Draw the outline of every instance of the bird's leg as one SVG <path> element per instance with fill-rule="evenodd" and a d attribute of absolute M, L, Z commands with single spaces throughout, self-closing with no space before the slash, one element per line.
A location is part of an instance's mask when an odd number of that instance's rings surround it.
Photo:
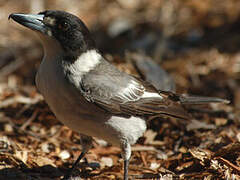
<path fill-rule="evenodd" d="M 124 160 L 124 180 L 128 180 L 128 172 L 129 162 L 129 158 L 128 160 Z"/>
<path fill-rule="evenodd" d="M 72 166 L 68 173 L 66 174 L 62 180 L 66 180 L 69 179 L 73 171 L 76 167 L 80 161 L 85 155 L 92 146 L 92 137 L 81 134 L 81 138 L 80 141 L 81 139 L 82 150 L 81 154 L 79 156 Z"/>
<path fill-rule="evenodd" d="M 122 152 L 121 154 L 124 161 L 124 180 L 128 180 L 128 172 L 129 162 L 131 155 L 131 147 L 128 141 L 129 140 L 124 139 L 123 141 L 122 139 L 121 146 Z"/>

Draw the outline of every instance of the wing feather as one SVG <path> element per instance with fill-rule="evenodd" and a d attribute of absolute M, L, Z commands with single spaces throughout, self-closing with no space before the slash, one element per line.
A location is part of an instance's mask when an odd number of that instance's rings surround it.
<path fill-rule="evenodd" d="M 90 93 L 86 96 L 88 97 L 90 96 L 92 101 L 97 105 L 112 113 L 123 115 L 129 115 L 145 117 L 150 116 L 154 116 L 164 114 L 185 119 L 189 118 L 183 107 L 182 107 L 178 101 L 174 101 L 168 98 L 167 94 L 162 94 L 157 91 L 152 85 L 146 83 L 116 69 L 115 67 L 108 63 L 103 64 L 101 63 L 97 68 L 89 73 L 82 79 L 82 83 L 81 87 L 85 93 Z"/>

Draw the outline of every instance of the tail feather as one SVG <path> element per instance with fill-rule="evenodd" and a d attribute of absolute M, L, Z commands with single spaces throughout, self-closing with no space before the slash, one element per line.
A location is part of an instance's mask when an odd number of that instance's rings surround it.
<path fill-rule="evenodd" d="M 181 104 L 185 105 L 186 104 L 202 104 L 217 103 L 225 103 L 227 104 L 231 102 L 228 100 L 215 97 L 211 97 L 197 96 L 193 96 L 182 94 L 184 95 L 180 95 L 179 99 L 181 103 Z"/>
<path fill-rule="evenodd" d="M 184 119 L 189 119 L 190 115 L 186 112 L 186 109 L 181 105 L 197 105 L 213 103 L 225 103 L 227 104 L 231 102 L 228 100 L 215 97 L 194 96 L 183 94 L 178 94 L 167 91 L 160 91 L 159 94 L 164 98 L 163 102 L 164 102 L 162 107 L 160 102 L 155 108 L 158 109 L 154 112 L 164 114 L 170 116 L 178 117 Z"/>
<path fill-rule="evenodd" d="M 164 96 L 176 102 L 179 102 L 184 105 L 190 104 L 189 105 L 199 104 L 199 105 L 203 104 L 216 103 L 223 103 L 227 104 L 231 102 L 228 100 L 216 97 L 212 97 L 198 96 L 183 94 L 177 94 L 172 92 L 166 91 L 159 91 L 159 94 L 162 96 Z"/>

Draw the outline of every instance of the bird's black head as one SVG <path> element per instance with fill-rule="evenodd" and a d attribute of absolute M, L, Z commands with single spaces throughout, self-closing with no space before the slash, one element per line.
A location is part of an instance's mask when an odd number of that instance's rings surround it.
<path fill-rule="evenodd" d="M 74 59 L 82 53 L 90 49 L 95 48 L 95 43 L 91 36 L 89 31 L 85 25 L 78 17 L 71 14 L 63 11 L 47 10 L 36 15 L 28 14 L 12 14 L 8 17 L 13 19 L 19 23 L 33 30 L 38 31 L 57 40 L 60 44 L 62 48 L 66 53 L 66 56 L 69 56 L 70 59 Z"/>

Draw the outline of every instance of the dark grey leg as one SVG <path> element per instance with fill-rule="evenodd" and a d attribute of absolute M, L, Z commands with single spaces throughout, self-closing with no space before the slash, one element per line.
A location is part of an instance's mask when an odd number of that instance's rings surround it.
<path fill-rule="evenodd" d="M 81 134 L 81 138 L 82 150 L 81 154 L 79 156 L 72 166 L 72 167 L 69 171 L 64 177 L 62 180 L 68 180 L 70 177 L 73 171 L 76 167 L 80 161 L 85 155 L 92 146 L 92 137 L 84 135 Z"/>
<path fill-rule="evenodd" d="M 124 180 L 128 180 L 128 170 L 129 164 L 129 160 L 124 160 Z"/>
<path fill-rule="evenodd" d="M 126 139 L 124 139 L 121 144 L 122 153 L 121 154 L 124 161 L 124 180 L 128 180 L 128 174 L 129 162 L 131 155 L 131 147 L 129 143 Z"/>

